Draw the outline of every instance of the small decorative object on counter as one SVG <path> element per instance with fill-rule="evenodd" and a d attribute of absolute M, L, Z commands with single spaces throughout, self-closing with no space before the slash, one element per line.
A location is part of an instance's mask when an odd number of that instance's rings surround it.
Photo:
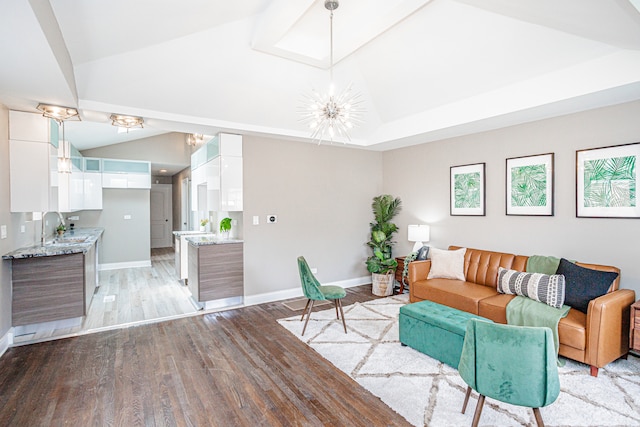
<path fill-rule="evenodd" d="M 206 231 L 206 227 L 209 221 L 205 218 L 200 220 L 200 231 L 202 231 L 202 232 Z"/>
<path fill-rule="evenodd" d="M 232 227 L 232 219 L 228 217 L 227 217 L 223 219 L 222 219 L 220 223 L 219 229 L 223 238 L 228 238 Z"/>
<path fill-rule="evenodd" d="M 62 236 L 66 230 L 66 229 L 65 225 L 61 224 L 56 228 L 56 231 L 58 236 Z"/>

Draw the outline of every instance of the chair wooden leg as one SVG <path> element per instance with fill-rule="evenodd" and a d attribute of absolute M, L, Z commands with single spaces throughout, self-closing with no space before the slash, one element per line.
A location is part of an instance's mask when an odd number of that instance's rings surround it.
<path fill-rule="evenodd" d="M 334 302 L 334 306 L 336 313 L 336 318 L 339 319 L 340 319 L 340 317 L 338 309 L 338 299 L 335 299 Z"/>
<path fill-rule="evenodd" d="M 342 319 L 344 329 L 345 333 L 347 333 L 346 322 L 344 316 L 343 310 L 341 302 L 341 299 L 337 299 L 336 301 L 337 305 L 339 308 L 340 312 L 340 316 Z"/>
<path fill-rule="evenodd" d="M 308 311 L 307 318 L 304 325 L 301 336 L 303 336 L 305 332 L 313 307 L 315 301 L 310 299 L 311 303 L 310 307 Z"/>
<path fill-rule="evenodd" d="M 472 427 L 476 427 L 478 426 L 485 399 L 484 395 L 480 394 L 479 397 L 474 415 L 474 417 L 472 423 Z"/>
<path fill-rule="evenodd" d="M 532 408 L 533 410 L 536 421 L 538 427 L 544 427 L 544 423 L 540 412 L 539 408 Z"/>
<path fill-rule="evenodd" d="M 464 414 L 466 410 L 467 405 L 472 391 L 471 387 L 467 387 L 467 391 L 466 392 L 464 401 L 461 413 Z"/>
<path fill-rule="evenodd" d="M 597 377 L 599 368 L 596 368 L 598 367 L 592 365 L 591 367 L 590 365 L 590 375 L 594 377 Z"/>
<path fill-rule="evenodd" d="M 309 308 L 310 302 L 311 304 L 311 299 L 308 299 L 305 307 L 300 320 L 301 321 L 303 320 L 308 308 Z"/>

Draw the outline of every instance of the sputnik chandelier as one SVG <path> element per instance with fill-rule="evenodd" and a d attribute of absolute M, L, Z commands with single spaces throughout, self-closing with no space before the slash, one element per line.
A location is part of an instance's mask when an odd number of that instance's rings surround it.
<path fill-rule="evenodd" d="M 336 96 L 333 80 L 333 11 L 339 7 L 339 0 L 325 0 L 325 8 L 330 11 L 330 85 L 328 93 L 322 94 L 314 90 L 304 96 L 301 111 L 301 121 L 309 126 L 311 130 L 311 138 L 319 144 L 324 140 L 329 140 L 333 142 L 335 136 L 350 141 L 349 130 L 362 123 L 361 116 L 364 112 L 360 94 L 352 91 L 352 84 L 350 84 Z"/>

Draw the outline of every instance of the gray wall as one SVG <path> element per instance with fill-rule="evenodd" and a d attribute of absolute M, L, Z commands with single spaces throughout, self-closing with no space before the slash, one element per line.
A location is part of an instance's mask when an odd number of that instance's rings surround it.
<path fill-rule="evenodd" d="M 453 139 L 385 152 L 383 158 L 384 191 L 402 197 L 404 208 L 396 223 L 400 226 L 397 248 L 408 253 L 413 245 L 407 239 L 407 224 L 423 223 L 431 225 L 431 246 L 445 248 L 451 244 L 528 255 L 537 254 L 571 258 L 586 262 L 613 265 L 621 268 L 621 287 L 634 289 L 640 297 L 640 264 L 638 260 L 640 236 L 640 219 L 606 219 L 576 218 L 575 205 L 576 150 L 636 142 L 640 141 L 640 102 L 624 104 Z M 555 215 L 551 217 L 505 216 L 505 158 L 539 154 L 555 152 Z M 449 215 L 449 170 L 452 166 L 486 162 L 486 217 L 454 217 Z"/>
<path fill-rule="evenodd" d="M 243 140 L 244 184 L 245 292 L 248 296 L 300 287 L 296 259 L 300 255 L 304 255 L 311 267 L 316 267 L 318 280 L 325 282 L 353 279 L 368 275 L 364 263 L 368 252 L 365 243 L 368 239 L 369 223 L 372 219 L 370 200 L 382 190 L 382 153 L 325 144 L 321 145 L 245 136 Z M 267 214 L 276 214 L 278 219 L 276 224 L 265 224 Z M 257 215 L 261 224 L 253 226 L 252 217 Z"/>
<path fill-rule="evenodd" d="M 83 211 L 72 214 L 80 216 L 80 220 L 74 221 L 75 227 L 90 227 L 94 226 L 106 228 L 103 235 L 99 263 L 106 264 L 150 261 L 150 191 L 145 189 L 103 189 L 103 209 L 99 211 Z M 130 215 L 131 219 L 125 220 L 124 215 Z"/>

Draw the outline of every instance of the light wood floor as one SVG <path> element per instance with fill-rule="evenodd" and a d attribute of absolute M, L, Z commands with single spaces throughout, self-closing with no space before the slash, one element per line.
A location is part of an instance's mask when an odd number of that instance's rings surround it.
<path fill-rule="evenodd" d="M 92 300 L 88 314 L 80 326 L 71 327 L 58 323 L 50 323 L 40 328 L 34 333 L 14 337 L 14 344 L 26 344 L 73 335 L 82 334 L 124 325 L 148 322 L 154 320 L 169 319 L 194 314 L 198 312 L 190 301 L 188 289 L 179 280 L 174 267 L 174 252 L 172 248 L 151 249 L 151 267 L 119 269 L 99 272 L 99 280 L 100 284 Z"/>
<path fill-rule="evenodd" d="M 177 316 L 196 312 L 195 308 L 189 300 L 189 293 L 186 286 L 181 285 L 174 268 L 174 252 L 172 248 L 152 249 L 151 260 L 153 266 L 142 268 L 133 268 L 105 271 L 100 272 L 100 286 L 93 298 L 88 315 L 83 325 L 86 330 Z"/>
<path fill-rule="evenodd" d="M 278 324 L 277 319 L 301 314 L 302 310 L 292 311 L 278 301 L 254 306 L 127 328 L 101 332 L 24 346 L 10 348 L 0 360 L 0 426 L 7 426 L 259 426 L 408 426 L 407 422 L 374 396 Z M 370 284 L 348 289 L 343 305 L 373 299 Z"/>

